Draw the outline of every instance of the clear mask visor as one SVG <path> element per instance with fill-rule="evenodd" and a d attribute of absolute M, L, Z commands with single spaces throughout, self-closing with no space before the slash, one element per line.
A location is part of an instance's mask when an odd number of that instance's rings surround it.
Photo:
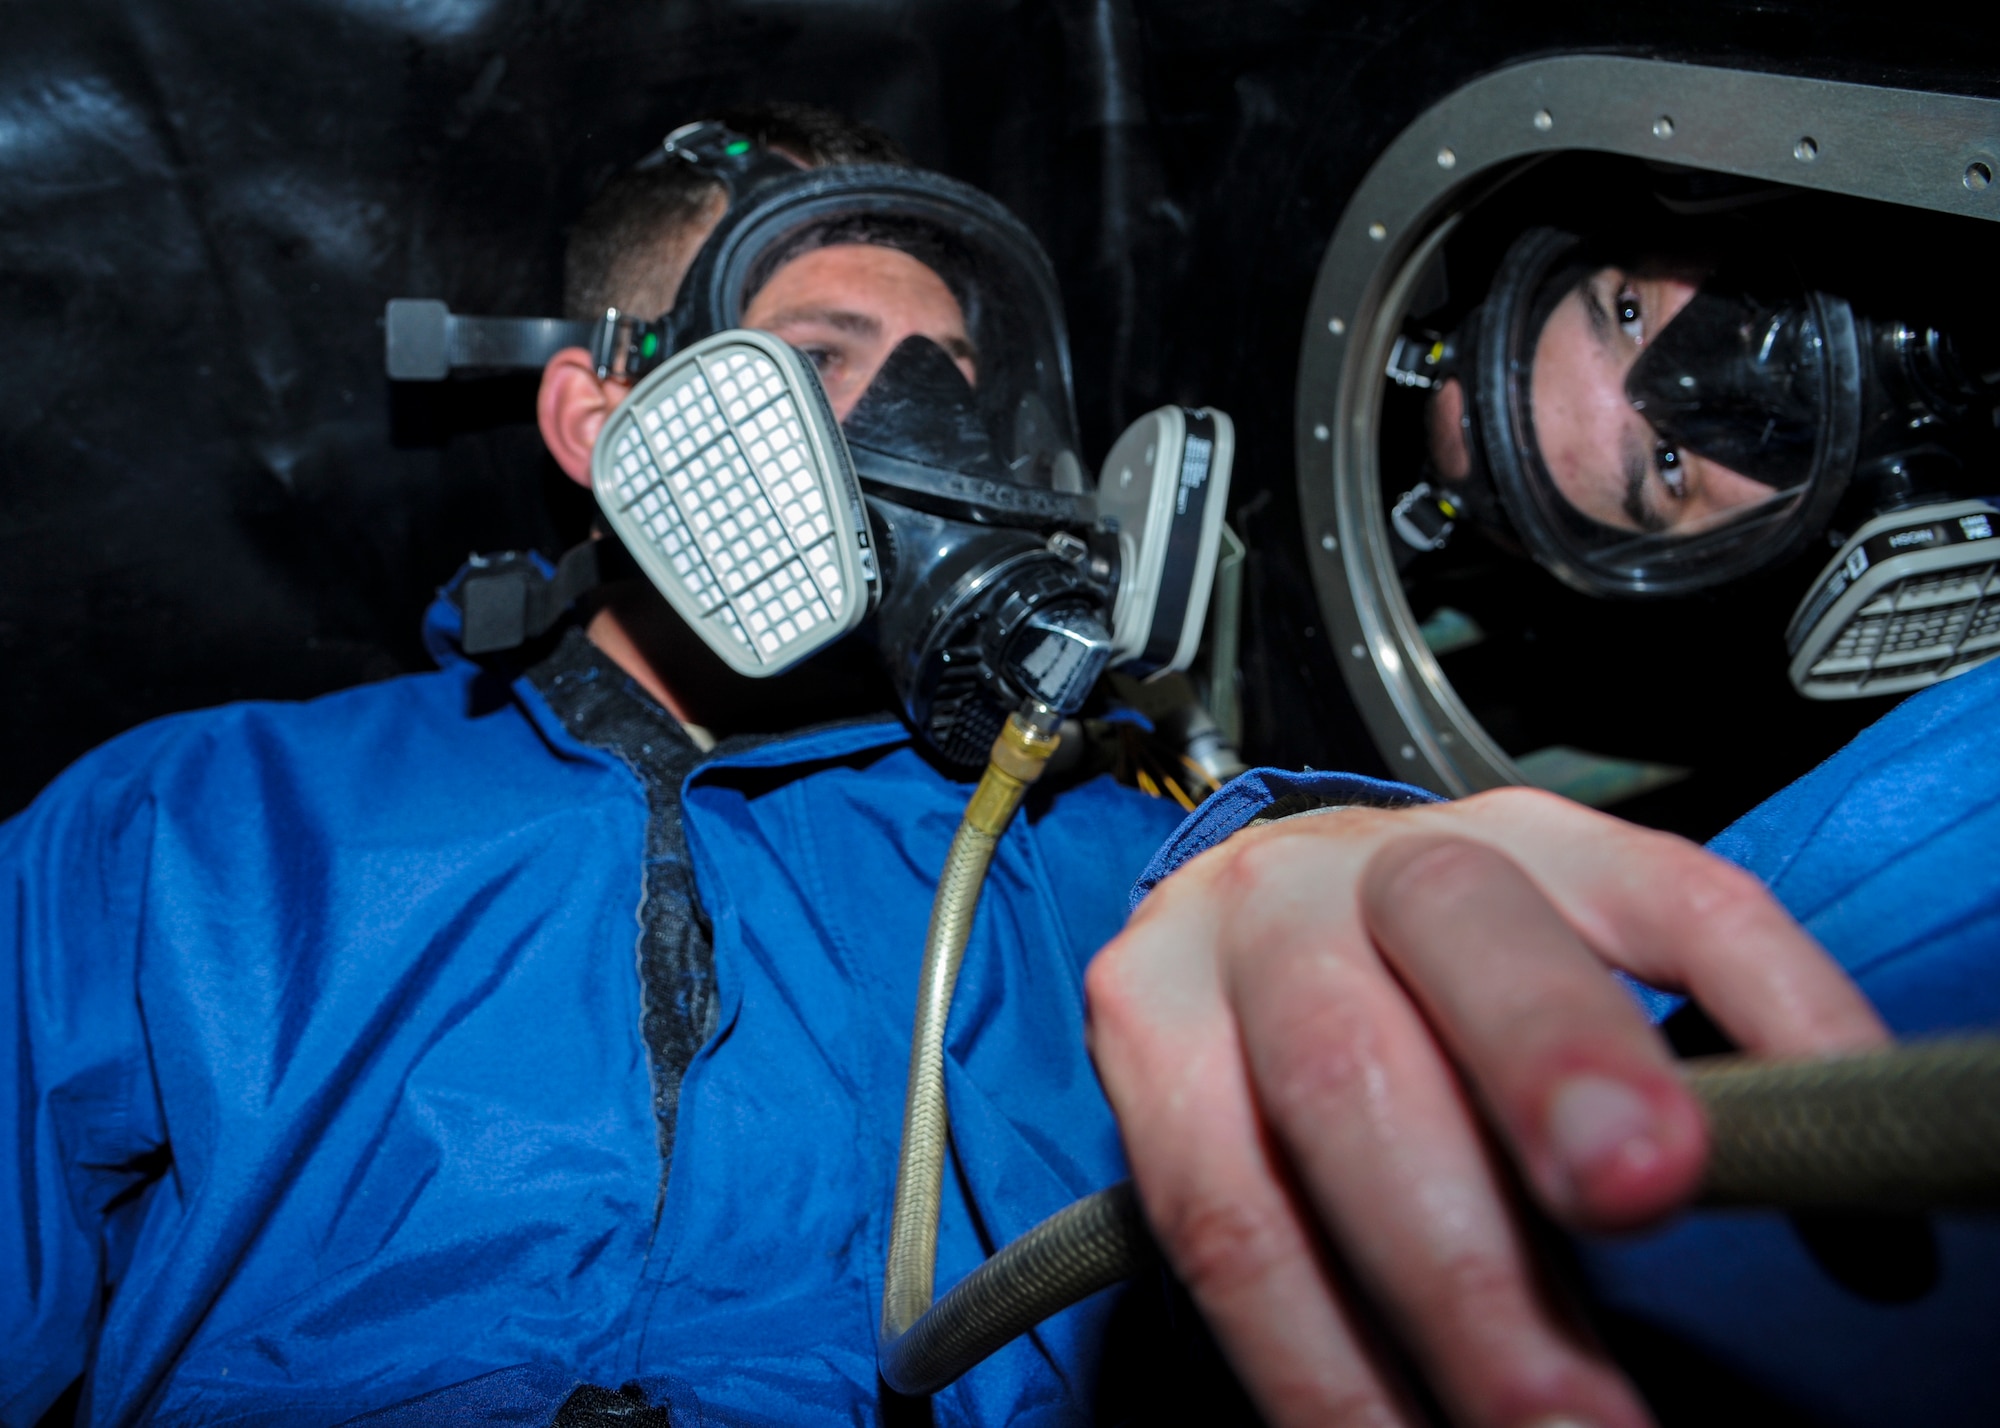
<path fill-rule="evenodd" d="M 1504 503 L 1536 557 L 1569 582 L 1594 593 L 1673 593 L 1736 579 L 1797 545 L 1802 527 L 1823 516 L 1852 471 L 1859 412 L 1858 360 L 1851 309 L 1775 272 L 1748 265 L 1711 270 L 1662 258 L 1627 266 L 1589 261 L 1568 237 L 1542 229 L 1523 236 L 1504 262 L 1479 340 L 1480 416 L 1489 461 Z"/>
<path fill-rule="evenodd" d="M 1669 275 L 1643 275 L 1607 266 L 1579 274 L 1536 306 L 1545 313 L 1524 361 L 1523 471 L 1546 528 L 1578 564 L 1616 579 L 1727 562 L 1797 510 L 1828 455 L 1832 384 L 1822 323 L 1810 300 L 1774 303 Z"/>

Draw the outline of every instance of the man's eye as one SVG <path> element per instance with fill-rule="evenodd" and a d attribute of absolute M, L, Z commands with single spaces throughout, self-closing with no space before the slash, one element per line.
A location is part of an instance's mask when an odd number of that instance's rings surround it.
<path fill-rule="evenodd" d="M 1630 287 L 1621 290 L 1615 301 L 1618 322 L 1625 333 L 1634 343 L 1643 343 L 1644 337 L 1641 305 L 1637 294 Z"/>
<path fill-rule="evenodd" d="M 1655 449 L 1655 468 L 1670 495 L 1677 500 L 1684 500 L 1687 495 L 1687 474 L 1682 456 L 1676 447 L 1662 439 Z"/>
<path fill-rule="evenodd" d="M 830 348 L 811 346 L 805 346 L 797 349 L 814 367 L 817 372 L 823 375 L 834 359 L 834 354 Z"/>

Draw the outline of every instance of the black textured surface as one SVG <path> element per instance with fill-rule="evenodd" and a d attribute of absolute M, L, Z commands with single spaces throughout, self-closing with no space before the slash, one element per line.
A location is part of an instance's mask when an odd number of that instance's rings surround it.
<path fill-rule="evenodd" d="M 1167 400 L 1222 405 L 1239 423 L 1235 522 L 1253 546 L 1245 626 L 1246 752 L 1278 763 L 1374 767 L 1328 650 L 1303 562 L 1293 490 L 1290 414 L 1301 311 L 1316 262 L 1347 195 L 1380 148 L 1419 110 L 1479 71 L 1553 49 L 1605 49 L 1991 93 L 1994 73 L 1954 7 L 1908 9 L 1891 25 L 1860 0 L 1700 0 L 1674 7 L 1560 3 L 1524 10 L 1487 3 L 946 0 L 623 5 L 607 0 L 287 0 L 247 7 L 200 0 L 16 0 L 0 51 L 0 646 L 9 694 L 0 733 L 0 812 L 19 806 L 66 761 L 151 715 L 246 696 L 300 697 L 428 665 L 415 635 L 423 603 L 471 549 L 562 549 L 581 535 L 588 501 L 551 470 L 529 422 L 533 382 L 455 383 L 393 393 L 381 376 L 379 314 L 391 295 L 438 297 L 469 313 L 555 312 L 562 228 L 595 184 L 681 119 L 726 102 L 783 96 L 841 106 L 888 129 L 921 161 L 989 188 L 1050 246 L 1069 302 L 1087 459 L 1137 413 Z"/>
<path fill-rule="evenodd" d="M 551 1428 L 671 1428 L 672 1419 L 665 1405 L 649 1405 L 641 1385 L 629 1383 L 617 1391 L 591 1384 L 579 1384 L 559 1407 Z"/>
<path fill-rule="evenodd" d="M 552 654 L 528 671 L 528 677 L 572 736 L 612 754 L 631 767 L 645 785 L 648 807 L 643 896 L 636 956 L 642 996 L 642 1032 L 647 1049 L 662 1166 L 662 1194 L 671 1157 L 681 1081 L 692 1058 L 714 1029 L 716 1012 L 712 940 L 699 906 L 683 830 L 680 797 L 682 781 L 703 757 L 678 722 L 632 682 L 576 628 L 566 631 Z"/>

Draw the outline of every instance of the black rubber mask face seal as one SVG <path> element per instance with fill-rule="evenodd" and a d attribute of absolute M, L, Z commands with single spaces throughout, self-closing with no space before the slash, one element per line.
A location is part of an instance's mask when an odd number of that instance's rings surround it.
<path fill-rule="evenodd" d="M 1510 549 L 1518 549 L 1519 541 L 1496 490 L 1483 439 L 1484 429 L 1477 419 L 1479 367 L 1469 354 L 1476 353 L 1486 309 L 1483 304 L 1473 307 L 1446 341 L 1447 350 L 1453 354 L 1449 365 L 1438 373 L 1439 385 L 1456 380 L 1461 392 L 1460 434 L 1467 465 L 1466 474 L 1457 480 L 1446 476 L 1439 467 L 1435 452 L 1426 459 L 1426 476 L 1437 490 L 1448 494 L 1463 509 L 1474 524 L 1501 538 Z M 1435 391 L 1430 400 L 1439 400 Z"/>

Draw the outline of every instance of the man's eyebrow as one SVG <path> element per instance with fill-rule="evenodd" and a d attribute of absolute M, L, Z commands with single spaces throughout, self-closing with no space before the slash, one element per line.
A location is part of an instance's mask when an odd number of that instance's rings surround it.
<path fill-rule="evenodd" d="M 821 324 L 839 331 L 870 339 L 880 336 L 882 328 L 880 320 L 870 314 L 842 309 L 815 307 L 802 307 L 781 311 L 766 320 L 770 329 L 776 329 L 796 324 Z M 937 342 L 952 357 L 978 366 L 978 354 L 975 345 L 965 336 L 952 335 Z"/>
<path fill-rule="evenodd" d="M 864 337 L 880 336 L 881 325 L 878 319 L 868 314 L 849 310 L 817 307 L 804 307 L 784 310 L 766 319 L 772 328 L 796 324 L 816 323 L 831 327 L 836 330 Z"/>
<path fill-rule="evenodd" d="M 1610 314 L 1598 299 L 1595 289 L 1595 275 L 1582 281 L 1580 288 L 1593 335 L 1601 346 L 1610 347 L 1612 343 L 1613 329 Z"/>
<path fill-rule="evenodd" d="M 1645 445 L 1636 432 L 1628 429 L 1623 435 L 1621 456 L 1626 489 L 1622 509 L 1641 532 L 1660 533 L 1668 529 L 1668 522 L 1645 501 L 1646 481 L 1651 472 L 1651 462 Z"/>

